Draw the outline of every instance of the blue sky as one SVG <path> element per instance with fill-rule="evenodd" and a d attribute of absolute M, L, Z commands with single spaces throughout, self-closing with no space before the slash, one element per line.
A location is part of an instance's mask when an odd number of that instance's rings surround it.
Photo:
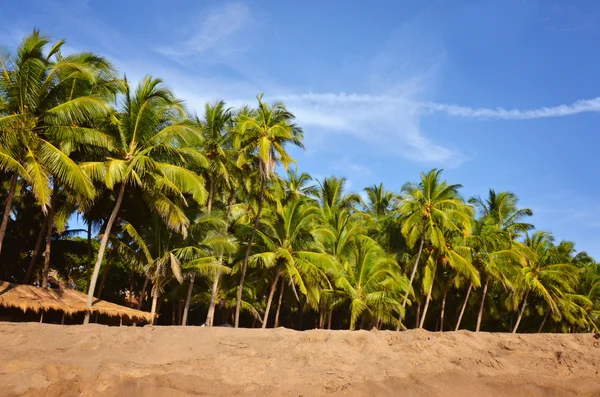
<path fill-rule="evenodd" d="M 148 73 L 162 78 L 191 108 L 201 111 L 204 102 L 224 99 L 233 106 L 252 102 L 256 94 L 263 92 L 267 98 L 284 100 L 304 128 L 307 151 L 293 151 L 301 169 L 318 178 L 333 174 L 347 177 L 352 191 L 380 182 L 396 192 L 406 180 L 416 180 L 421 171 L 442 167 L 449 182 L 464 184 L 463 195 L 486 195 L 488 188 L 514 191 L 535 213 L 533 221 L 539 229 L 552 231 L 558 239 L 574 240 L 578 248 L 600 258 L 599 144 L 600 80 L 600 3 L 594 1 L 472 0 L 442 1 L 219 1 L 5 0 L 0 15 L 0 41 L 11 48 L 35 26 L 55 38 L 66 38 L 68 51 L 92 50 L 107 56 L 134 82 Z"/>

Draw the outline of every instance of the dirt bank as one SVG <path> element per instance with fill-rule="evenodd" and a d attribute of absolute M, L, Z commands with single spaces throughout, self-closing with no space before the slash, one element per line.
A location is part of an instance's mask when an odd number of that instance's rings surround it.
<path fill-rule="evenodd" d="M 150 327 L 62 326 L 28 323 L 0 323 L 0 395 L 5 396 L 188 396 L 192 395 L 221 396 L 241 395 L 262 396 L 385 396 L 389 395 L 466 396 L 600 396 L 600 342 L 591 335 L 517 335 L 462 332 L 432 333 L 424 331 L 393 332 L 383 331 L 329 331 L 319 330 L 300 332 L 284 329 L 271 330 L 182 327 Z"/>

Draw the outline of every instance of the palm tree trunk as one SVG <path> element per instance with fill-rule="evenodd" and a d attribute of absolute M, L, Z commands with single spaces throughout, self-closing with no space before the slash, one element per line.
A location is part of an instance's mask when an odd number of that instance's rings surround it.
<path fill-rule="evenodd" d="M 455 331 L 458 331 L 464 314 L 465 310 L 470 294 L 472 290 L 473 285 L 474 284 L 470 283 L 465 299 L 460 312 L 456 327 L 455 326 Z"/>
<path fill-rule="evenodd" d="M 133 306 L 133 302 L 135 294 L 134 293 L 134 276 L 135 278 L 134 272 L 132 267 L 130 270 L 129 290 L 129 303 L 132 308 Z"/>
<path fill-rule="evenodd" d="M 444 328 L 444 315 L 446 303 L 448 288 L 447 288 L 444 293 L 442 303 L 441 313 L 440 320 L 440 332 L 443 332 Z"/>
<path fill-rule="evenodd" d="M 111 248 L 107 257 L 107 262 L 98 288 L 98 292 L 96 296 L 99 299 L 101 299 L 103 288 L 107 279 L 107 277 L 112 265 L 112 259 L 111 261 L 114 252 L 114 248 Z"/>
<path fill-rule="evenodd" d="M 538 330 L 538 333 L 541 333 L 545 324 L 550 313 L 550 310 L 548 310 L 545 315 L 543 320 Z"/>
<path fill-rule="evenodd" d="M 431 298 L 434 283 L 437 267 L 438 266 L 435 266 L 434 271 L 432 277 L 431 283 L 426 300 L 426 302 L 424 307 L 422 316 L 420 320 L 419 328 L 423 328 L 424 323 L 428 309 Z"/>
<path fill-rule="evenodd" d="M 330 309 L 328 313 L 327 325 L 327 329 L 329 330 L 331 329 L 332 315 L 333 309 Z"/>
<path fill-rule="evenodd" d="M 31 277 L 35 268 L 35 263 L 39 254 L 41 247 L 45 234 L 46 229 L 48 220 L 47 215 L 44 219 L 42 226 L 39 232 L 37 241 L 33 251 L 27 271 L 23 281 L 24 284 L 28 284 Z"/>
<path fill-rule="evenodd" d="M 259 223 L 264 201 L 265 181 L 264 177 L 261 177 L 261 190 L 258 209 L 255 220 L 253 229 L 250 237 L 245 255 L 244 261 L 242 265 L 240 282 L 237 295 L 235 314 L 234 327 L 237 328 L 239 327 L 239 321 L 242 297 L 243 288 L 247 267 L 252 246 L 256 233 Z M 262 325 L 266 324 L 267 317 Z"/>
<path fill-rule="evenodd" d="M 146 293 L 147 288 L 150 279 L 147 277 L 146 276 L 142 289 L 140 293 L 140 297 L 137 306 L 137 310 L 140 310 L 143 304 L 144 297 Z"/>
<path fill-rule="evenodd" d="M 186 326 L 187 325 L 187 321 L 188 315 L 194 284 L 195 279 L 195 275 L 193 272 L 190 277 L 190 281 L 187 293 L 184 310 L 181 324 L 182 326 Z"/>
<path fill-rule="evenodd" d="M 98 254 L 88 292 L 87 307 L 91 309 L 93 302 L 95 288 L 104 254 L 112 227 L 115 221 L 123 199 L 125 190 L 125 182 L 122 182 L 117 198 L 116 202 L 103 234 Z M 89 309 L 86 313 L 84 320 L 84 324 L 89 323 L 90 312 Z"/>
<path fill-rule="evenodd" d="M 482 292 L 482 296 L 478 316 L 476 328 L 476 332 L 479 332 L 480 330 L 482 319 L 484 307 L 485 300 L 487 292 L 489 281 L 487 278 Z"/>
<path fill-rule="evenodd" d="M 17 173 L 12 175 L 8 194 L 2 219 L 2 223 L 0 225 L 0 253 L 1 253 L 4 236 L 5 236 L 10 215 L 12 211 L 12 206 L 14 199 L 18 178 Z"/>
<path fill-rule="evenodd" d="M 324 327 L 325 320 L 324 315 L 324 310 L 322 307 L 319 312 L 319 329 L 323 329 Z M 351 323 L 351 328 L 349 329 L 352 329 L 353 325 Z"/>
<path fill-rule="evenodd" d="M 207 203 L 207 214 L 209 214 L 210 215 L 212 207 L 214 191 L 214 183 L 213 178 L 209 178 L 209 193 Z"/>
<path fill-rule="evenodd" d="M 207 315 L 205 323 L 205 326 L 211 326 L 213 325 L 217 294 L 218 292 L 218 287 L 220 279 L 221 272 L 219 270 L 215 275 L 213 282 L 210 301 Z M 222 261 L 222 256 L 220 261 Z"/>
<path fill-rule="evenodd" d="M 157 289 L 156 285 L 153 289 L 152 295 L 153 297 L 152 303 L 151 310 L 152 319 L 150 324 L 153 325 L 155 324 L 158 302 L 158 291 L 154 291 L 154 289 Z"/>
<path fill-rule="evenodd" d="M 520 312 L 514 327 L 512 331 L 512 333 L 516 333 L 520 324 L 525 308 L 526 307 L 529 290 L 527 290 L 525 294 Z"/>
<path fill-rule="evenodd" d="M 413 267 L 409 281 L 408 290 L 402 305 L 403 308 L 405 308 L 408 300 L 408 296 L 413 283 L 418 266 L 424 243 L 424 238 L 421 238 L 420 246 L 419 249 L 415 263 Z"/>
<path fill-rule="evenodd" d="M 87 247 L 88 251 L 87 254 L 88 258 L 87 263 L 88 268 L 91 268 L 92 262 L 92 233 L 92 224 L 91 220 L 88 221 L 87 230 Z"/>
<path fill-rule="evenodd" d="M 51 252 L 52 234 L 54 223 L 54 216 L 56 208 L 56 204 L 58 192 L 58 186 L 55 181 L 50 206 L 48 213 L 48 222 L 46 232 L 46 242 L 44 256 L 44 265 L 42 281 L 42 285 L 45 289 L 47 287 L 48 279 L 48 274 L 50 266 Z"/>
<path fill-rule="evenodd" d="M 235 190 L 232 190 L 231 194 L 230 192 L 230 196 L 228 202 L 228 208 L 226 217 L 227 221 L 230 217 L 232 211 L 232 207 L 235 201 L 235 198 L 236 194 Z"/>
<path fill-rule="evenodd" d="M 283 294 L 285 286 L 285 279 L 281 277 L 281 284 L 280 291 L 277 308 L 275 318 L 274 328 L 277 328 L 279 325 L 279 319 L 280 311 L 282 303 Z"/>
<path fill-rule="evenodd" d="M 280 277 L 280 273 L 277 273 L 275 280 L 272 283 L 270 289 L 264 316 L 263 315 L 263 320 L 261 328 L 265 329 L 267 326 L 270 310 L 270 309 L 275 291 L 278 282 Z"/>
<path fill-rule="evenodd" d="M 418 302 L 416 317 L 415 328 L 419 328 L 420 319 L 421 315 L 421 302 Z"/>

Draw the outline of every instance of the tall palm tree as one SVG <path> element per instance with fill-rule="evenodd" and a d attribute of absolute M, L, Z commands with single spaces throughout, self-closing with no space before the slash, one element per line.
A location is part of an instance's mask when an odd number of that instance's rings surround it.
<path fill-rule="evenodd" d="M 510 273 L 513 268 L 522 258 L 519 251 L 514 248 L 513 240 L 534 227 L 530 223 L 523 222 L 524 218 L 531 216 L 533 212 L 530 208 L 518 208 L 518 197 L 512 192 L 504 191 L 497 193 L 493 189 L 489 189 L 487 201 L 475 196 L 468 201 L 476 207 L 480 214 L 480 218 L 477 229 L 479 235 L 470 240 L 474 245 L 477 264 L 483 273 L 484 283 L 476 328 L 476 332 L 480 331 L 483 315 L 485 302 L 490 281 L 498 281 L 506 287 L 510 287 Z"/>
<path fill-rule="evenodd" d="M 419 327 L 422 328 L 424 324 L 432 294 L 434 282 L 438 267 L 443 267 L 449 270 L 457 277 L 468 280 L 475 286 L 480 286 L 480 276 L 478 271 L 472 262 L 471 248 L 465 244 L 466 237 L 454 232 L 455 237 L 448 236 L 446 239 L 446 246 L 432 251 L 428 258 L 428 265 L 426 269 L 426 277 L 424 277 L 424 286 L 427 285 L 428 292 L 420 321 Z"/>
<path fill-rule="evenodd" d="M 517 332 L 530 296 L 534 295 L 542 299 L 550 308 L 551 312 L 559 312 L 558 303 L 555 297 L 568 293 L 572 293 L 578 281 L 578 269 L 570 263 L 564 263 L 565 258 L 553 243 L 553 238 L 551 234 L 543 231 L 537 231 L 532 236 L 527 235 L 522 248 L 525 255 L 526 261 L 520 272 L 520 276 L 515 295 L 522 303 L 512 333 Z"/>
<path fill-rule="evenodd" d="M 92 127 L 91 120 L 106 117 L 110 110 L 104 100 L 114 94 L 116 86 L 112 66 L 105 60 L 93 54 L 81 53 L 64 57 L 59 54 L 64 41 L 58 41 L 48 49 L 49 39 L 35 30 L 20 43 L 15 55 L 0 50 L 0 94 L 3 104 L 0 114 L 0 129 L 4 132 L 0 138 L 0 169 L 11 174 L 11 182 L 0 229 L 0 251 L 6 230 L 18 179 L 28 184 L 35 195 L 44 213 L 53 218 L 52 201 L 56 202 L 56 197 L 60 186 L 88 199 L 93 197 L 94 190 L 91 182 L 69 155 L 80 146 L 92 145 L 110 147 L 109 136 Z M 48 229 L 52 230 L 53 222 L 50 218 Z"/>
<path fill-rule="evenodd" d="M 396 260 L 391 256 L 386 254 L 382 247 L 374 240 L 364 235 L 355 237 L 355 242 L 347 261 L 342 264 L 341 272 L 335 277 L 334 282 L 337 289 L 331 291 L 333 305 L 338 306 L 343 303 L 348 302 L 350 309 L 350 320 L 349 329 L 354 331 L 358 319 L 365 314 L 378 323 L 397 325 L 398 320 L 394 317 L 403 310 L 399 302 L 408 290 L 408 282 Z"/>
<path fill-rule="evenodd" d="M 225 102 L 219 101 L 213 104 L 205 104 L 204 119 L 195 121 L 199 126 L 203 141 L 201 147 L 204 151 L 208 164 L 202 173 L 208 185 L 208 190 L 207 213 L 210 214 L 217 189 L 221 186 L 225 187 L 229 185 L 230 175 L 232 167 L 235 163 L 232 147 L 232 130 L 234 123 L 234 113 L 232 109 L 226 107 Z"/>
<path fill-rule="evenodd" d="M 237 244 L 233 236 L 229 235 L 226 230 L 226 221 L 222 217 L 204 216 L 196 220 L 194 224 L 190 227 L 190 232 L 188 237 L 184 243 L 189 245 L 185 247 L 174 250 L 175 256 L 181 261 L 182 265 L 183 273 L 188 275 L 190 282 L 186 298 L 183 315 L 182 325 L 186 326 L 195 277 L 198 275 L 206 275 L 215 278 L 222 273 L 229 273 L 231 269 L 223 264 L 223 258 L 225 254 L 233 254 L 237 249 Z"/>
<path fill-rule="evenodd" d="M 126 82 L 122 108 L 114 122 L 115 126 L 114 150 L 103 160 L 81 164 L 82 168 L 95 180 L 102 181 L 110 190 L 117 188 L 115 204 L 105 228 L 88 291 L 88 308 L 92 306 L 94 291 L 104 254 L 113 225 L 116 219 L 127 188 L 141 190 L 145 199 L 145 204 L 161 217 L 168 227 L 175 232 L 186 234 L 189 221 L 185 214 L 172 198 L 176 198 L 181 204 L 186 204 L 185 195 L 189 194 L 198 203 L 206 202 L 206 192 L 203 178 L 185 167 L 206 165 L 206 159 L 196 148 L 201 139 L 196 127 L 183 119 L 185 114 L 181 102 L 177 100 L 169 90 L 162 86 L 162 81 L 148 76 L 140 82 L 133 94 Z M 89 312 L 87 312 L 84 323 L 89 322 Z"/>
<path fill-rule="evenodd" d="M 315 236 L 319 234 L 318 215 L 318 209 L 310 202 L 305 199 L 297 199 L 288 203 L 281 212 L 277 211 L 267 214 L 261 221 L 261 226 L 257 231 L 259 243 L 256 248 L 259 252 L 250 256 L 249 263 L 254 266 L 261 266 L 272 270 L 276 274 L 271 283 L 262 327 L 266 328 L 272 301 L 279 279 L 283 278 L 291 287 L 297 299 L 299 298 L 296 288 L 312 302 L 319 298 L 310 292 L 315 291 L 311 285 L 318 285 L 327 284 L 327 274 L 333 270 L 333 263 L 331 257 L 325 253 L 319 251 Z M 282 282 L 282 291 L 286 283 Z"/>
<path fill-rule="evenodd" d="M 234 153 L 232 149 L 232 131 L 234 124 L 234 113 L 231 108 L 227 108 L 224 101 L 218 101 L 213 104 L 205 104 L 203 120 L 196 118 L 195 122 L 199 127 L 202 138 L 201 147 L 205 154 L 208 165 L 200 171 L 208 185 L 208 196 L 206 210 L 207 215 L 210 216 L 215 198 L 220 190 L 232 187 L 232 170 L 235 166 Z M 210 326 L 212 322 L 212 316 L 214 312 L 214 304 L 219 283 L 220 273 L 215 273 L 213 281 L 212 296 L 205 325 Z M 195 273 L 191 272 L 184 316 L 185 319 L 195 281 Z"/>
<path fill-rule="evenodd" d="M 447 244 L 446 235 L 450 233 L 468 235 L 471 229 L 471 218 L 473 214 L 472 208 L 464 203 L 458 194 L 461 184 L 450 185 L 441 179 L 442 170 L 433 169 L 428 174 L 421 173 L 421 180 L 418 184 L 408 183 L 403 186 L 404 198 L 399 210 L 402 215 L 402 233 L 405 237 L 408 247 L 413 248 L 418 241 L 419 246 L 409 281 L 409 291 L 412 286 L 425 243 L 433 250 L 445 250 Z M 408 293 L 404 299 L 402 306 L 405 307 L 408 300 Z"/>
<path fill-rule="evenodd" d="M 271 106 L 262 101 L 263 94 L 257 96 L 258 107 L 249 114 L 242 114 L 238 117 L 237 130 L 234 140 L 234 147 L 239 150 L 238 165 L 246 163 L 250 157 L 257 156 L 260 180 L 260 189 L 257 213 L 252 231 L 248 241 L 246 253 L 242 265 L 235 314 L 235 327 L 239 327 L 240 306 L 241 308 L 243 286 L 252 246 L 260 220 L 260 216 L 263 208 L 266 183 L 272 179 L 277 164 L 282 164 L 286 169 L 293 160 L 284 147 L 289 144 L 304 148 L 302 143 L 303 135 L 301 128 L 294 123 L 295 116 L 285 108 L 283 103 L 276 102 Z"/>

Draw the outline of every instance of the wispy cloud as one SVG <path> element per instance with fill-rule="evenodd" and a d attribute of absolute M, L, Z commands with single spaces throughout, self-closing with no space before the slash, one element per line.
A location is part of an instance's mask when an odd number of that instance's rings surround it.
<path fill-rule="evenodd" d="M 161 47 L 156 50 L 164 55 L 180 57 L 201 54 L 211 50 L 224 51 L 222 45 L 236 34 L 246 28 L 252 20 L 250 9 L 247 5 L 240 3 L 231 3 L 212 11 L 197 22 L 198 29 L 194 30 L 190 37 L 166 47 Z M 232 51 L 231 46 L 225 46 L 227 51 Z"/>
<path fill-rule="evenodd" d="M 497 108 L 474 108 L 455 105 L 443 104 L 428 102 L 420 105 L 428 111 L 435 112 L 442 112 L 452 116 L 481 119 L 525 120 L 569 116 L 589 112 L 600 112 L 600 97 L 591 99 L 585 99 L 579 100 L 571 104 L 565 104 L 549 107 L 543 107 L 532 109 L 507 109 L 499 107 Z"/>
<path fill-rule="evenodd" d="M 368 144 L 370 148 L 391 155 L 400 155 L 411 160 L 418 162 L 443 164 L 449 166 L 457 165 L 468 159 L 454 149 L 441 146 L 428 138 L 421 132 L 420 123 L 422 113 L 417 102 L 409 97 L 376 96 L 355 94 L 326 94 L 309 93 L 300 95 L 284 95 L 275 97 L 285 102 L 298 118 L 299 122 L 310 127 L 320 127 L 323 131 L 336 134 L 350 134 Z"/>
<path fill-rule="evenodd" d="M 444 103 L 413 101 L 403 96 L 389 96 L 383 95 L 377 96 L 360 94 L 332 93 L 307 93 L 299 95 L 290 95 L 278 96 L 279 99 L 291 101 L 303 101 L 337 106 L 360 105 L 389 105 L 399 107 L 409 107 L 414 110 L 423 113 L 444 113 L 452 116 L 468 118 L 485 119 L 522 120 L 569 116 L 589 112 L 600 112 L 600 97 L 579 100 L 571 104 L 562 104 L 554 106 L 529 109 L 506 109 L 501 107 L 491 108 L 478 108 Z"/>

